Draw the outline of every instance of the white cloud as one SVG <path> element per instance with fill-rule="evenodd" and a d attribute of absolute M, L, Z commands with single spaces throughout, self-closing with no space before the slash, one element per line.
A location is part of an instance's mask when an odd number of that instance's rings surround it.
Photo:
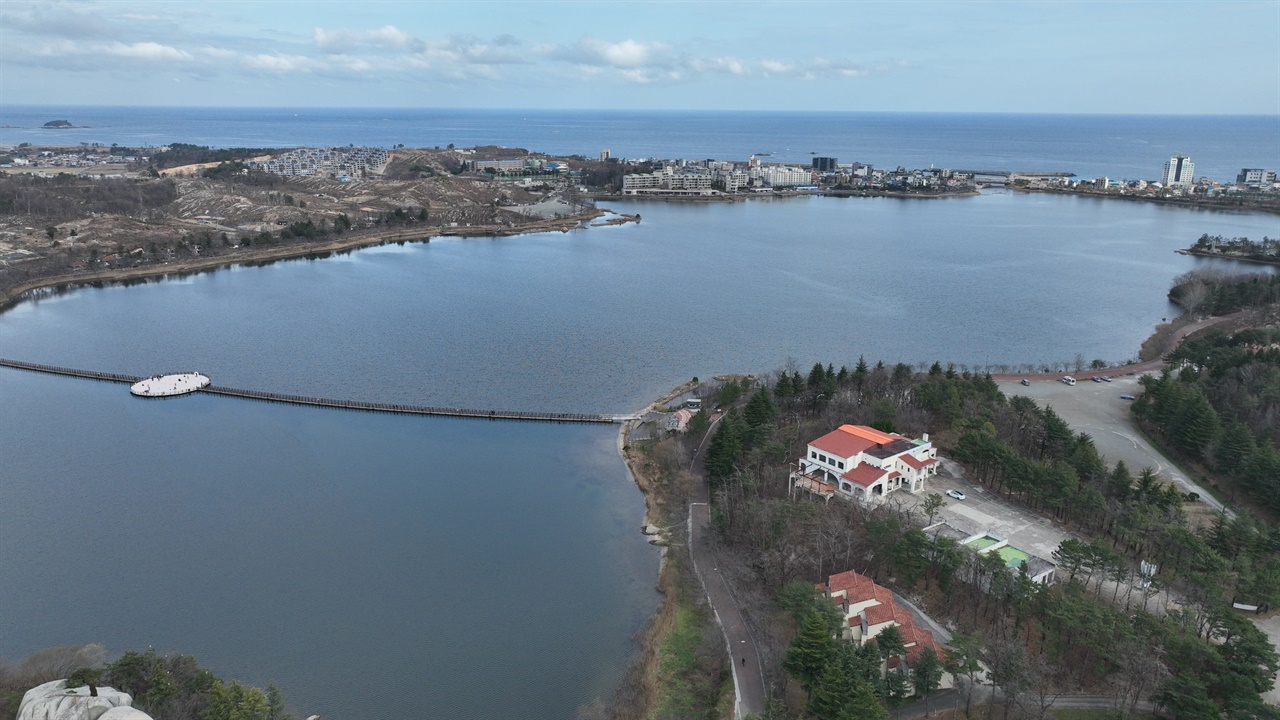
<path fill-rule="evenodd" d="M 449 63 L 461 63 L 477 65 L 490 65 L 523 64 L 529 61 L 517 52 L 505 49 L 519 44 L 519 40 L 509 35 L 496 37 L 493 42 L 485 42 L 476 38 L 464 36 L 454 36 L 444 41 L 430 43 L 421 53 L 429 58 Z"/>
<path fill-rule="evenodd" d="M 373 30 L 350 30 L 346 29 L 328 30 L 321 28 L 313 28 L 313 42 L 324 53 L 344 54 L 352 51 L 361 46 L 377 48 L 396 49 L 418 52 L 424 48 L 424 43 L 414 36 L 399 29 L 392 25 L 387 25 Z"/>
<path fill-rule="evenodd" d="M 137 42 L 129 45 L 119 42 L 112 43 L 104 48 L 104 52 L 111 55 L 148 61 L 189 61 L 193 58 L 191 54 L 168 45 L 148 41 L 146 42 Z"/>
<path fill-rule="evenodd" d="M 233 59 L 239 56 L 239 53 L 228 49 L 211 46 L 206 46 L 200 49 L 200 53 L 209 57 L 219 59 Z"/>
<path fill-rule="evenodd" d="M 101 37 L 109 34 L 109 29 L 101 20 L 75 6 L 63 3 L 49 3 L 44 5 L 28 6 L 7 6 L 0 10 L 0 27 L 24 33 L 67 38 L 78 38 Z"/>
<path fill-rule="evenodd" d="M 706 56 L 693 52 L 683 52 L 666 42 L 627 40 L 612 42 L 590 37 L 586 37 L 571 45 L 542 44 L 532 48 L 532 54 L 542 58 L 577 65 L 582 72 L 592 74 L 611 72 L 613 77 L 636 84 L 671 83 L 691 80 L 708 75 L 727 75 L 744 78 L 762 78 L 782 76 L 813 80 L 820 77 L 837 78 L 855 78 L 870 74 L 870 70 L 849 60 L 837 58 L 816 58 L 807 60 L 770 58 L 748 59 L 732 56 Z"/>
<path fill-rule="evenodd" d="M 668 64 L 673 60 L 669 53 L 669 46 L 664 43 L 656 42 L 647 43 L 628 39 L 620 42 L 609 42 L 595 38 L 587 37 L 570 46 L 556 45 L 542 45 L 535 48 L 534 52 L 544 58 L 587 66 L 632 69 L 650 66 L 660 66 Z"/>
<path fill-rule="evenodd" d="M 275 73 L 284 73 L 307 72 L 324 67 L 323 63 L 309 57 L 297 55 L 269 54 L 244 55 L 242 61 L 244 65 L 250 68 Z"/>

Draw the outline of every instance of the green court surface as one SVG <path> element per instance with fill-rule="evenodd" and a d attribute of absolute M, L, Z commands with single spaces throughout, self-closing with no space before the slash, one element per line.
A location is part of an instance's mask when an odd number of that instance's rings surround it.
<path fill-rule="evenodd" d="M 1026 552 L 1015 547 L 1007 545 L 996 551 L 1010 568 L 1017 568 L 1025 562 L 1029 561 L 1031 556 Z"/>
<path fill-rule="evenodd" d="M 998 543 L 999 540 L 989 535 L 985 535 L 969 541 L 966 545 L 973 548 L 977 551 L 980 552 Z"/>

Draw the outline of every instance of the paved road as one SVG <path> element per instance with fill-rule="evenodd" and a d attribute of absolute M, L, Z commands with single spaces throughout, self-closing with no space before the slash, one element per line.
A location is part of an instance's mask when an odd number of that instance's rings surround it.
<path fill-rule="evenodd" d="M 717 568 L 716 554 L 704 537 L 710 532 L 710 511 L 707 502 L 695 502 L 690 504 L 690 550 L 696 573 L 701 581 L 717 621 L 725 637 L 733 670 L 735 689 L 735 718 L 742 718 L 748 715 L 764 714 L 767 695 L 764 684 L 759 655 L 753 638 L 738 609 L 735 599 Z"/>

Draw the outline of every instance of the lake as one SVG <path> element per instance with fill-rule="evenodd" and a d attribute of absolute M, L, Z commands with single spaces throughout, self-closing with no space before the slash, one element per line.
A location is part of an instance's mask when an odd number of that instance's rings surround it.
<path fill-rule="evenodd" d="M 656 604 L 657 552 L 638 535 L 644 506 L 616 452 L 616 428 L 391 416 L 285 406 L 200 395 L 169 401 L 138 401 L 122 386 L 0 369 L 0 655 L 17 657 L 49 645 L 98 641 L 113 651 L 147 647 L 193 654 L 220 674 L 262 684 L 274 680 L 297 709 L 330 717 L 569 717 L 578 705 L 609 693 L 634 649 L 634 636 Z M 198 369 L 224 385 L 321 396 L 452 406 L 572 412 L 630 412 L 695 374 L 770 371 L 787 363 L 938 360 L 978 365 L 1129 359 L 1155 324 L 1177 312 L 1164 298 L 1172 277 L 1199 266 L 1250 267 L 1174 254 L 1203 233 L 1257 237 L 1280 234 L 1278 218 L 1059 196 L 990 192 L 979 197 L 936 200 L 802 198 L 725 204 L 606 203 L 644 217 L 640 224 L 498 239 L 447 239 L 366 249 L 326 259 L 230 269 L 128 287 L 85 288 L 26 302 L 0 316 L 0 357 L 133 374 Z"/>

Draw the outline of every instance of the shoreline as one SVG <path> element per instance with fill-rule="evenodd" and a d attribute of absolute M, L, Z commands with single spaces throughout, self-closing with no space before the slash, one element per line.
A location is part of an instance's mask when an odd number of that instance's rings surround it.
<path fill-rule="evenodd" d="M 938 193 L 915 193 L 900 191 L 876 190 L 828 190 L 812 192 L 775 192 L 755 194 L 677 195 L 645 194 L 641 195 L 605 194 L 592 195 L 590 199 L 597 200 L 629 201 L 636 200 L 655 202 L 695 203 L 727 203 L 742 202 L 759 199 L 811 197 L 860 198 L 882 197 L 908 199 L 939 199 L 963 197 L 975 197 L 983 194 L 978 190 Z"/>
<path fill-rule="evenodd" d="M 1275 260 L 1241 255 L 1233 255 L 1187 248 L 1175 250 L 1176 253 L 1184 255 L 1231 260 L 1242 262 L 1276 266 L 1280 266 L 1280 258 Z"/>
<path fill-rule="evenodd" d="M 631 699 L 631 717 L 646 718 L 652 714 L 660 697 L 659 674 L 661 663 L 661 649 L 675 625 L 676 600 L 673 586 L 676 581 L 668 557 L 668 545 L 658 545 L 660 552 L 659 568 L 656 587 L 661 599 L 640 634 L 638 650 L 629 663 L 619 687 L 633 686 L 638 697 Z M 693 379 L 672 389 L 633 415 L 637 418 L 624 421 L 617 436 L 616 449 L 626 468 L 631 479 L 644 498 L 645 510 L 642 531 L 663 521 L 661 514 L 669 499 L 663 496 L 655 479 L 642 465 L 642 459 L 630 445 L 631 432 L 640 424 L 639 418 L 651 409 L 662 406 L 696 388 L 700 384 Z M 609 703 L 613 707 L 619 701 L 614 697 Z"/>
<path fill-rule="evenodd" d="M 348 234 L 337 238 L 316 243 L 300 243 L 203 258 L 198 258 L 133 267 L 45 276 L 24 281 L 0 292 L 0 314 L 23 302 L 30 293 L 41 289 L 112 283 L 204 272 L 227 266 L 261 264 L 376 246 L 394 242 L 428 242 L 435 237 L 504 237 L 581 229 L 639 221 L 639 216 L 622 216 L 614 222 L 594 224 L 589 222 L 608 214 L 603 208 L 593 208 L 580 214 L 517 226 L 495 225 L 465 227 L 400 229 Z"/>
<path fill-rule="evenodd" d="M 1228 204 L 1176 197 L 1167 197 L 1110 193 L 1059 188 L 1044 188 L 1020 187 L 1009 185 L 1008 189 L 1016 192 L 1066 195 L 1105 200 L 1120 200 L 1132 202 L 1144 202 L 1192 209 L 1209 210 L 1224 212 L 1242 212 L 1280 215 L 1280 205 Z"/>

